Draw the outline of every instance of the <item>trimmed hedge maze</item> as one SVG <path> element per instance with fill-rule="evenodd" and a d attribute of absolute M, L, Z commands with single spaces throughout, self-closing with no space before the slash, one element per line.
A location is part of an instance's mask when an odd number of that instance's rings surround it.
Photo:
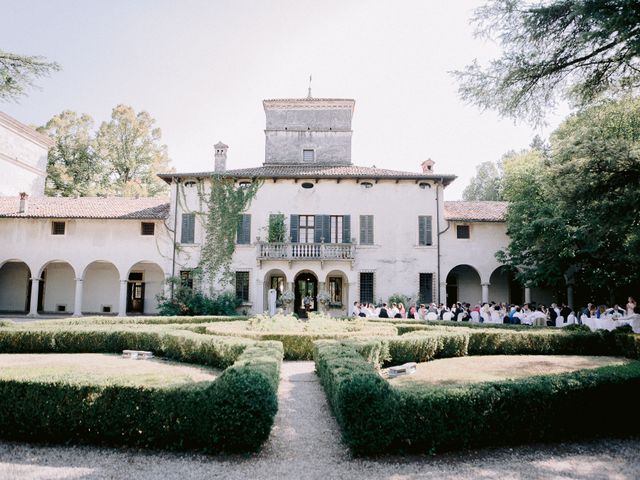
<path fill-rule="evenodd" d="M 541 332 L 474 330 L 470 332 L 421 332 L 390 339 L 380 339 L 356 343 L 348 341 L 318 341 L 315 345 L 316 368 L 334 414 L 341 428 L 344 441 L 356 455 L 374 455 L 398 451 L 428 453 L 451 450 L 612 435 L 636 434 L 640 432 L 640 418 L 623 405 L 635 405 L 640 399 L 640 362 L 636 361 L 623 365 L 552 375 L 534 376 L 523 379 L 470 384 L 458 386 L 416 385 L 409 388 L 395 388 L 379 374 L 376 365 L 411 361 L 422 362 L 437 358 L 471 355 L 512 354 L 563 354 L 612 355 L 638 358 L 640 339 L 637 335 L 566 332 L 547 335 Z"/>
<path fill-rule="evenodd" d="M 283 352 L 282 344 L 275 342 L 257 342 L 253 340 L 212 336 L 148 325 L 90 326 L 40 326 L 35 327 L 13 326 L 0 328 L 0 353 L 119 353 L 124 349 L 151 350 L 158 356 L 225 369 L 221 376 L 213 381 L 164 388 L 132 387 L 113 385 L 104 386 L 60 381 L 42 382 L 10 380 L 0 381 L 0 435 L 6 439 L 52 442 L 87 443 L 202 451 L 211 453 L 220 451 L 241 452 L 257 451 L 268 437 L 277 411 L 277 388 Z"/>

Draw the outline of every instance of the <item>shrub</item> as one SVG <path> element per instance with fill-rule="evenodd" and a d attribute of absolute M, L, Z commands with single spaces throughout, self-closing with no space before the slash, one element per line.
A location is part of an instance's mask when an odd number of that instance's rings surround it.
<path fill-rule="evenodd" d="M 235 364 L 212 383 L 198 384 L 163 389 L 143 387 L 105 386 L 75 384 L 62 382 L 0 381 L 0 433 L 7 439 L 56 442 L 90 443 L 176 449 L 195 449 L 208 452 L 225 451 L 256 451 L 268 436 L 277 410 L 277 381 L 282 352 L 281 345 L 266 342 L 248 347 L 238 358 Z"/>
<path fill-rule="evenodd" d="M 159 314 L 163 316 L 176 316 L 181 315 L 185 316 L 204 315 L 233 315 L 237 314 L 236 309 L 240 306 L 241 302 L 236 296 L 234 292 L 225 292 L 208 296 L 197 290 L 181 283 L 180 279 L 172 278 L 167 281 L 173 285 L 173 298 L 167 297 L 163 295 L 158 295 L 157 299 L 158 303 Z"/>
<path fill-rule="evenodd" d="M 314 356 L 318 373 L 333 412 L 341 428 L 344 441 L 356 455 L 374 455 L 395 451 L 432 452 L 456 449 L 540 441 L 555 441 L 586 436 L 623 435 L 640 431 L 640 419 L 622 408 L 610 407 L 612 398 L 635 398 L 640 390 L 640 363 L 634 362 L 619 366 L 508 381 L 483 383 L 452 387 L 436 386 L 395 389 L 379 375 L 374 366 L 366 361 L 351 342 L 316 342 Z M 602 406 L 595 416 L 592 409 L 598 406 Z M 415 343 L 413 339 L 407 338 L 406 342 Z"/>

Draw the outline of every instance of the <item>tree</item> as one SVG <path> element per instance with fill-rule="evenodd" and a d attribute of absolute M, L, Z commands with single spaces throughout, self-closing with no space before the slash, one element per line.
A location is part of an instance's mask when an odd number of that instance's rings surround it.
<path fill-rule="evenodd" d="M 500 171 L 500 165 L 490 161 L 486 161 L 476 167 L 476 175 L 471 179 L 469 185 L 463 190 L 463 199 L 467 201 L 499 201 L 503 200 L 502 189 L 502 175 Z"/>
<path fill-rule="evenodd" d="M 484 109 L 496 109 L 501 116 L 526 119 L 536 124 L 541 123 L 546 109 L 554 106 L 558 96 L 567 98 L 579 106 L 585 106 L 606 95 L 620 98 L 621 93 L 635 91 L 640 85 L 640 2 L 633 0 L 553 0 L 534 4 L 525 0 L 493 0 L 475 11 L 476 35 L 497 39 L 503 47 L 503 55 L 484 68 L 475 61 L 463 70 L 454 72 L 460 82 L 459 92 L 464 99 Z"/>
<path fill-rule="evenodd" d="M 595 292 L 613 294 L 615 290 L 640 279 L 640 99 L 629 98 L 618 102 L 610 101 L 603 105 L 587 108 L 565 121 L 551 136 L 551 157 L 547 158 L 537 149 L 505 162 L 504 195 L 510 203 L 507 215 L 507 232 L 511 240 L 510 245 L 497 256 L 504 263 L 521 269 L 520 277 L 525 283 L 561 286 L 564 281 L 573 276 L 576 284 Z"/>
<path fill-rule="evenodd" d="M 89 115 L 85 114 L 80 115 L 72 111 L 66 110 L 50 119 L 44 127 L 41 127 L 37 130 L 51 137 L 55 143 L 48 153 L 47 177 L 45 193 L 52 196 L 87 196 L 94 195 L 100 192 L 100 184 L 104 170 L 104 165 L 96 155 L 94 148 L 93 127 L 94 121 Z"/>
<path fill-rule="evenodd" d="M 47 76 L 52 72 L 60 70 L 60 65 L 54 62 L 47 61 L 44 57 L 38 56 L 27 56 L 14 54 L 0 50 L 0 101 L 15 100 L 19 97 L 25 95 L 28 88 L 35 86 L 34 80 L 39 77 Z"/>
<path fill-rule="evenodd" d="M 154 127 L 155 121 L 147 112 L 143 111 L 136 113 L 132 107 L 125 105 L 119 105 L 112 110 L 111 121 L 102 123 L 96 136 L 96 153 L 106 165 L 107 169 L 103 188 L 108 194 L 128 196 L 153 196 L 166 191 L 166 185 L 155 175 L 161 171 L 169 171 L 168 164 L 169 160 L 166 145 L 160 144 L 161 136 L 161 129 Z"/>

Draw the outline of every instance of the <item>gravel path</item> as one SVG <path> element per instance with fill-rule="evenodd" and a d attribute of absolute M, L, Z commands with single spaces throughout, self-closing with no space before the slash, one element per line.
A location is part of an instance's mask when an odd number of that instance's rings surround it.
<path fill-rule="evenodd" d="M 640 440 L 602 440 L 591 442 L 492 449 L 436 456 L 389 457 L 373 460 L 353 459 L 341 443 L 337 424 L 330 414 L 324 394 L 315 374 L 313 362 L 284 362 L 279 393 L 279 412 L 270 438 L 261 453 L 250 456 L 211 456 L 88 447 L 57 447 L 0 442 L 0 479 L 118 479 L 122 478 L 149 479 L 296 479 L 387 479 L 394 480 L 417 479 L 532 479 L 545 478 L 568 479 L 636 479 L 640 477 Z"/>

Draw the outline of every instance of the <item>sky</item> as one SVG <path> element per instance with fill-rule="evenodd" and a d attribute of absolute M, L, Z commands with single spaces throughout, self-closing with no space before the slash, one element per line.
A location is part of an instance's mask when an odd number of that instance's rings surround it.
<path fill-rule="evenodd" d="M 565 108 L 548 116 L 548 125 L 540 130 L 464 103 L 458 96 L 457 84 L 451 73 L 477 58 L 482 63 L 501 54 L 498 44 L 473 37 L 472 13 L 484 0 L 420 0 L 386 1 L 364 0 L 92 0 L 0 0 L 0 49 L 14 53 L 44 56 L 61 64 L 63 70 L 36 82 L 39 87 L 15 103 L 0 103 L 1 110 L 29 125 L 43 125 L 53 116 L 67 109 L 90 114 L 98 124 L 109 119 L 112 108 L 124 102 L 155 117 L 175 171 L 213 171 L 213 145 L 220 140 L 229 146 L 227 169 L 260 166 L 264 160 L 264 98 L 305 98 L 311 74 L 313 97 L 352 98 L 357 100 L 353 120 L 352 161 L 357 165 L 419 172 L 421 162 L 428 158 L 435 160 L 435 173 L 456 174 L 458 178 L 446 191 L 447 200 L 459 199 L 479 163 L 498 160 L 506 151 L 526 148 L 537 133 L 546 138 L 568 112 Z"/>

